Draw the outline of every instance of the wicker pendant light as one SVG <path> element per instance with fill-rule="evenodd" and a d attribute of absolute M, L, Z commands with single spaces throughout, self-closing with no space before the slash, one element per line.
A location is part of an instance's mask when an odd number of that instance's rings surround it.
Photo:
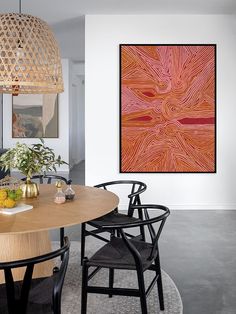
<path fill-rule="evenodd" d="M 21 94 L 34 94 L 59 93 L 63 91 L 63 85 L 61 59 L 57 43 L 51 30 L 47 24 L 39 18 L 29 15 L 21 13 L 21 0 L 20 1 L 20 13 L 16 13 L 0 14 L 0 93 L 8 93 L 16 95 Z"/>

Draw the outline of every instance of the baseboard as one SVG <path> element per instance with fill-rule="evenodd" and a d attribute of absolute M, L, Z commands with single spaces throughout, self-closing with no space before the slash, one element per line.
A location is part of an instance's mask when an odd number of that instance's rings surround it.
<path fill-rule="evenodd" d="M 236 204 L 187 204 L 183 205 L 168 205 L 169 208 L 175 210 L 236 210 Z"/>
<path fill-rule="evenodd" d="M 181 204 L 183 205 L 177 204 L 162 204 L 166 206 L 171 210 L 236 210 L 236 204 Z M 121 204 L 120 203 L 119 208 L 120 210 L 124 211 L 127 209 L 127 205 Z"/>

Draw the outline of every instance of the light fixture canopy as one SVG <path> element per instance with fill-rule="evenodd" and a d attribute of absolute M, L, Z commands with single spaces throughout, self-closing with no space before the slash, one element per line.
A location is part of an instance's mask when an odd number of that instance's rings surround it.
<path fill-rule="evenodd" d="M 0 14 L 0 93 L 19 94 L 32 94 L 59 93 L 64 91 L 63 85 L 61 59 L 59 49 L 53 33 L 46 22 L 36 17 L 27 14 L 15 13 L 9 13 L 7 14 Z"/>

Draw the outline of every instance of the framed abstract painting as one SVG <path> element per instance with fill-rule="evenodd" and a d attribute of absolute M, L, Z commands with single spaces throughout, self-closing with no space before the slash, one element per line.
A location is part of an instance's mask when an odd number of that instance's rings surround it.
<path fill-rule="evenodd" d="M 20 94 L 17 96 L 12 96 L 12 137 L 15 138 L 58 138 L 58 94 Z"/>
<path fill-rule="evenodd" d="M 120 173 L 216 173 L 216 44 L 149 45 L 135 44 L 120 44 Z"/>

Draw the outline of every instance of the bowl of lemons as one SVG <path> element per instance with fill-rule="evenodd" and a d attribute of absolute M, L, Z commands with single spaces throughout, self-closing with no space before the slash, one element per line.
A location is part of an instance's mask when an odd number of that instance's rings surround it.
<path fill-rule="evenodd" d="M 12 177 L 11 177 L 8 176 L 1 180 L 0 181 L 0 208 L 12 208 L 16 206 L 21 199 L 23 193 L 20 187 L 21 181 Z"/>
<path fill-rule="evenodd" d="M 7 188 L 1 188 L 0 191 L 0 208 L 12 208 L 16 206 L 19 200 L 20 201 L 22 197 L 22 192 L 21 188 L 18 187 L 17 189 Z"/>

